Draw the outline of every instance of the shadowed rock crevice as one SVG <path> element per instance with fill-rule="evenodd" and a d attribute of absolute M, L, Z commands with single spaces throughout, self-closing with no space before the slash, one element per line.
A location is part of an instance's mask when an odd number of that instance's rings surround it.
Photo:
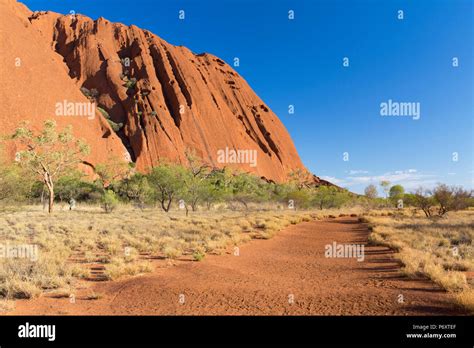
<path fill-rule="evenodd" d="M 170 64 L 172 68 L 173 73 L 177 81 L 182 94 L 184 95 L 188 108 L 192 108 L 192 100 L 191 95 L 184 81 L 182 74 L 181 74 L 177 65 L 173 58 L 169 52 L 170 51 L 166 51 L 166 55 Z"/>
<path fill-rule="evenodd" d="M 160 49 L 155 45 L 150 48 L 150 52 L 153 59 L 153 62 L 157 77 L 161 85 L 162 90 L 165 103 L 167 108 L 171 114 L 171 118 L 172 117 L 177 128 L 179 128 L 181 123 L 180 106 L 179 101 L 176 94 L 172 87 L 172 84 L 174 80 L 172 76 L 168 72 L 164 64 L 164 57 Z"/>
<path fill-rule="evenodd" d="M 271 136 L 270 132 L 268 132 L 264 124 L 261 116 L 257 111 L 256 107 L 252 107 L 252 112 L 254 116 L 259 129 L 261 133 L 272 150 L 281 162 L 282 162 L 282 160 L 280 156 L 278 147 L 277 146 L 271 137 Z"/>

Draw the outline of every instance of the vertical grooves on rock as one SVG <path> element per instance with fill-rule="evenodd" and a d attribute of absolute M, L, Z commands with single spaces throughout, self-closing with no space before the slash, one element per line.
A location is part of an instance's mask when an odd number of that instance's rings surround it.
<path fill-rule="evenodd" d="M 196 68 L 196 69 L 199 73 L 203 81 L 207 88 L 208 83 L 201 70 L 197 67 Z M 220 106 L 218 104 L 214 94 L 209 89 L 209 92 L 214 103 L 218 109 L 219 110 L 220 110 Z"/>
<path fill-rule="evenodd" d="M 241 103 L 234 90 L 232 92 L 240 110 L 241 116 L 239 119 L 245 127 L 247 131 L 247 133 L 254 142 L 261 148 L 263 152 L 268 154 L 270 153 L 268 148 L 260 139 L 257 133 L 251 123 Z M 228 101 L 228 99 L 225 100 Z"/>
<path fill-rule="evenodd" d="M 188 108 L 191 108 L 192 104 L 191 94 L 190 94 L 188 89 L 185 83 L 181 73 L 175 61 L 168 50 L 165 48 L 166 55 L 172 69 L 173 74 L 177 81 L 182 94 L 183 94 L 186 100 Z"/>
<path fill-rule="evenodd" d="M 181 116 L 179 112 L 179 103 L 178 99 L 171 86 L 171 78 L 168 73 L 164 64 L 164 58 L 159 48 L 155 45 L 150 47 L 150 52 L 153 62 L 156 75 L 161 85 L 164 100 L 167 107 L 172 117 L 177 128 L 181 127 L 180 126 L 181 120 Z"/>
<path fill-rule="evenodd" d="M 56 14 L 44 14 L 29 22 L 49 38 L 47 42 L 64 58 L 71 77 L 88 89 L 96 88 L 100 93 L 97 102 L 109 112 L 111 121 L 124 124 L 123 128 L 116 132 L 139 170 L 145 170 L 147 166 L 156 164 L 160 158 L 183 160 L 186 146 L 192 146 L 207 163 L 214 165 L 219 148 L 226 147 L 236 149 L 256 149 L 260 157 L 257 168 L 250 168 L 243 163 L 240 168 L 276 181 L 286 180 L 286 169 L 303 168 L 290 137 L 278 119 L 234 70 L 222 60 L 210 54 L 194 54 L 185 48 L 172 46 L 151 33 L 132 26 L 111 23 L 103 19 L 95 21 L 81 15 L 74 19 Z M 130 67 L 125 67 L 119 59 L 130 58 Z M 105 130 L 110 128 L 104 120 L 100 120 Z M 226 166 L 216 163 L 218 167 Z"/>
<path fill-rule="evenodd" d="M 159 125 L 162 130 L 176 150 L 178 150 L 175 143 L 174 143 L 172 139 L 164 127 L 158 115 L 158 113 L 156 113 L 155 119 L 156 121 Z M 146 96 L 147 101 L 149 105 L 153 105 L 152 104 L 148 96 Z"/>
<path fill-rule="evenodd" d="M 265 139 L 272 150 L 278 158 L 281 164 L 282 160 L 280 156 L 279 149 L 271 138 L 270 134 L 266 129 L 265 125 L 264 125 L 260 115 L 257 113 L 256 115 L 254 112 L 254 116 L 258 127 L 262 135 Z M 253 113 L 253 108 L 252 111 Z"/>

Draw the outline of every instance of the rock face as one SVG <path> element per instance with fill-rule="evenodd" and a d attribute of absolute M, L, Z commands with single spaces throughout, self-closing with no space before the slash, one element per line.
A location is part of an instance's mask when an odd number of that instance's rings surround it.
<path fill-rule="evenodd" d="M 79 90 L 90 94 L 102 111 L 91 121 L 71 119 L 60 121 L 72 123 L 75 130 L 91 144 L 93 149 L 92 161 L 98 161 L 114 153 L 122 158 L 129 156 L 143 172 L 164 159 L 186 164 L 185 153 L 190 150 L 214 167 L 233 166 L 277 182 L 286 181 L 289 171 L 304 167 L 288 133 L 275 114 L 252 90 L 243 78 L 222 60 L 210 54 L 195 54 L 185 47 L 177 47 L 169 44 L 152 33 L 134 26 L 112 23 L 102 18 L 95 21 L 82 15 L 62 15 L 50 12 L 33 13 L 12 0 L 0 0 L 2 19 L 0 26 L 2 51 L 7 51 L 8 55 L 2 55 L 2 76 L 9 76 L 6 86 L 2 85 L 2 112 L 0 119 L 9 129 L 21 119 L 30 118 L 35 121 L 50 118 L 52 105 L 61 100 L 87 100 Z M 14 68 L 14 57 L 22 58 L 22 68 Z"/>
<path fill-rule="evenodd" d="M 21 121 L 29 121 L 34 128 L 41 129 L 44 121 L 53 118 L 61 128 L 67 125 L 71 124 L 77 137 L 84 138 L 91 146 L 91 154 L 87 160 L 91 163 L 105 162 L 107 158 L 115 154 L 122 156 L 126 151 L 119 138 L 104 119 L 97 112 L 93 117 L 75 116 L 56 116 L 56 104 L 66 100 L 77 103 L 88 103 L 87 99 L 80 91 L 80 86 L 74 80 L 69 77 L 67 68 L 62 61 L 62 57 L 55 53 L 47 43 L 40 31 L 32 26 L 28 19 L 31 13 L 26 7 L 13 1 L 5 0 L 0 0 L 0 74 L 2 81 L 0 85 L 0 135 L 11 134 Z"/>

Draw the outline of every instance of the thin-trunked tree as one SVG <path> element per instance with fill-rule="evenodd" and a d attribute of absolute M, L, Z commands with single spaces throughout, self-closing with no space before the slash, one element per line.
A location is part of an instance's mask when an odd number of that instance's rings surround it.
<path fill-rule="evenodd" d="M 46 120 L 43 128 L 38 135 L 30 128 L 27 123 L 22 124 L 12 135 L 12 139 L 20 143 L 23 149 L 17 153 L 16 161 L 24 168 L 33 173 L 42 181 L 48 190 L 49 194 L 49 199 L 48 212 L 52 213 L 54 202 L 54 186 L 57 178 L 64 174 L 68 171 L 76 168 L 78 164 L 82 162 L 82 157 L 90 153 L 90 148 L 83 140 L 77 139 L 73 136 L 72 127 L 68 126 L 61 131 L 57 130 L 56 122 L 52 120 Z"/>

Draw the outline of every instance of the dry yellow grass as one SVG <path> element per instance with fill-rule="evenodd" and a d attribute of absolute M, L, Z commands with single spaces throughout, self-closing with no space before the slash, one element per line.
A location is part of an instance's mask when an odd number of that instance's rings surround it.
<path fill-rule="evenodd" d="M 422 275 L 426 276 L 448 291 L 453 293 L 457 303 L 470 310 L 474 310 L 474 295 L 472 279 L 467 278 L 467 272 L 474 272 L 474 211 L 470 210 L 449 213 L 443 218 L 428 219 L 420 214 L 411 210 L 402 211 L 387 211 L 371 212 L 361 219 L 368 222 L 373 230 L 368 239 L 374 244 L 385 245 L 393 248 L 404 265 L 403 272 L 408 276 L 414 277 Z"/>
<path fill-rule="evenodd" d="M 37 296 L 45 291 L 68 291 L 76 285 L 78 278 L 87 278 L 91 276 L 90 269 L 99 264 L 103 269 L 103 278 L 113 279 L 152 271 L 151 257 L 161 257 L 176 259 L 185 257 L 200 261 L 209 253 L 220 254 L 229 247 L 245 242 L 253 238 L 271 238 L 275 233 L 289 225 L 318 218 L 322 218 L 336 212 L 315 212 L 270 209 L 266 210 L 232 211 L 221 209 L 209 211 L 197 211 L 186 217 L 184 211 L 173 211 L 167 214 L 157 209 L 135 209 L 129 206 L 122 206 L 110 214 L 105 214 L 99 207 L 80 206 L 74 211 L 56 211 L 51 215 L 42 211 L 40 207 L 26 207 L 22 210 L 17 210 L 0 212 L 0 245 L 38 245 L 39 256 L 37 261 L 14 258 L 0 258 L 0 298 L 28 298 Z"/>

